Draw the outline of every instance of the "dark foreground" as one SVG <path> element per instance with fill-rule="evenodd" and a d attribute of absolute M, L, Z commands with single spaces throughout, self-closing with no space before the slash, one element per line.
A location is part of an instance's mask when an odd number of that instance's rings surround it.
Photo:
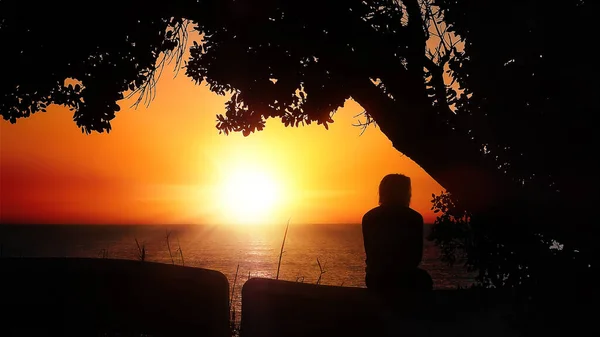
<path fill-rule="evenodd" d="M 228 315 L 228 282 L 224 275 L 216 271 L 163 264 L 125 260 L 54 258 L 0 258 L 0 288 L 2 308 L 0 336 L 80 336 L 119 335 L 138 336 L 147 334 L 154 336 L 214 336 L 224 337 L 229 335 Z"/>
<path fill-rule="evenodd" d="M 100 259 L 42 258 L 0 258 L 0 291 L 2 311 L 0 318 L 0 336 L 231 336 L 229 308 L 229 285 L 225 276 L 219 272 L 197 268 L 136 261 Z M 518 331 L 527 330 L 535 335 L 554 336 L 565 335 L 554 327 L 556 323 L 533 318 L 524 322 L 513 302 L 513 296 L 510 292 L 478 289 L 462 290 L 442 290 L 427 294 L 400 294 L 393 298 L 382 299 L 372 295 L 366 289 L 315 285 L 255 278 L 248 281 L 242 289 L 242 312 L 241 333 L 242 337 L 297 336 L 328 336 L 518 336 Z M 587 330 L 580 326 L 571 326 L 572 335 L 594 335 L 593 331 Z"/>

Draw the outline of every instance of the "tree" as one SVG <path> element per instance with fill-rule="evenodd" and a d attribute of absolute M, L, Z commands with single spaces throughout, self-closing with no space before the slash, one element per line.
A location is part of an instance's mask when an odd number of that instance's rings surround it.
<path fill-rule="evenodd" d="M 445 11 L 447 21 L 452 31 L 466 39 L 465 50 L 450 61 L 450 67 L 457 80 L 469 96 L 463 95 L 457 103 L 460 125 L 465 130 L 472 130 L 474 136 L 486 145 L 486 156 L 498 156 L 501 169 L 523 186 L 522 199 L 513 208 L 520 219 L 522 232 L 528 231 L 532 242 L 541 235 L 545 237 L 544 241 L 558 240 L 565 245 L 564 254 L 575 254 L 586 270 L 596 252 L 596 243 L 598 231 L 589 219 L 589 201 L 594 200 L 598 184 L 596 163 L 593 145 L 593 124 L 586 123 L 592 116 L 595 79 L 590 73 L 595 61 L 580 49 L 591 37 L 595 4 L 588 1 L 564 1 L 558 6 L 548 6 L 536 1 L 516 1 L 488 2 L 443 0 L 438 2 Z M 525 244 L 513 238 L 513 249 L 524 250 Z M 515 237 L 512 227 L 503 235 Z M 495 13 L 481 20 L 481 13 Z"/>
<path fill-rule="evenodd" d="M 447 133 L 444 118 L 435 118 L 439 111 L 424 108 L 431 105 L 425 89 L 422 66 L 424 62 L 425 34 L 418 1 L 407 2 L 407 10 L 403 10 L 392 1 L 376 1 L 366 4 L 357 0 L 345 2 L 343 7 L 337 2 L 309 1 L 296 4 L 265 0 L 261 6 L 244 1 L 195 2 L 181 0 L 157 9 L 144 7 L 140 1 L 129 1 L 116 13 L 107 5 L 92 13 L 84 13 L 69 0 L 41 9 L 25 20 L 15 13 L 23 13 L 25 3 L 3 2 L 2 38 L 14 51 L 2 56 L 5 63 L 12 64 L 23 71 L 3 80 L 2 115 L 11 122 L 41 110 L 50 103 L 67 105 L 75 110 L 75 119 L 84 132 L 110 130 L 110 120 L 114 117 L 115 103 L 126 89 L 142 89 L 154 79 L 155 63 L 161 52 L 172 53 L 183 40 L 182 21 L 168 19 L 185 17 L 199 24 L 196 29 L 204 33 L 205 41 L 193 47 L 186 73 L 197 81 L 206 80 L 217 93 L 233 92 L 234 96 L 219 126 L 224 131 L 240 131 L 247 134 L 263 127 L 265 118 L 280 117 L 286 125 L 314 122 L 326 125 L 332 121 L 330 113 L 351 96 L 359 101 L 400 150 L 414 158 L 445 186 L 453 186 L 440 163 L 455 162 L 456 152 L 435 160 L 428 155 L 419 160 L 418 153 L 424 153 Z M 68 20 L 88 33 L 85 39 L 77 38 L 77 48 L 67 39 L 59 39 L 48 27 L 60 20 Z M 64 78 L 75 78 L 83 83 L 77 88 L 62 87 Z M 372 85 L 372 79 L 382 79 L 388 94 Z M 111 26 L 103 24 L 104 17 L 111 17 Z M 412 10 L 415 20 L 404 20 Z M 387 97 L 393 92 L 400 104 Z M 413 109 L 389 113 L 404 107 Z M 303 94 L 293 95 L 301 87 Z M 51 17 L 40 13 L 57 13 Z M 45 78 L 41 84 L 36 78 Z"/>
<path fill-rule="evenodd" d="M 0 113 L 11 122 L 42 110 L 49 104 L 62 104 L 74 109 L 74 119 L 83 132 L 108 131 L 119 100 L 128 89 L 147 96 L 163 63 L 171 57 L 180 58 L 185 45 L 187 24 L 191 21 L 204 38 L 194 42 L 185 71 L 195 82 L 206 82 L 215 93 L 232 95 L 224 114 L 217 117 L 219 131 L 249 134 L 264 128 L 266 118 L 280 118 L 285 125 L 296 126 L 315 122 L 326 127 L 333 122 L 333 112 L 351 97 L 365 108 L 366 124 L 375 122 L 398 150 L 412 158 L 451 193 L 451 202 L 455 213 L 442 212 L 454 218 L 467 218 L 471 257 L 470 264 L 480 270 L 482 278 L 492 277 L 502 285 L 502 272 L 509 270 L 515 285 L 523 279 L 517 267 L 524 261 L 506 261 L 506 257 L 515 252 L 530 258 L 531 250 L 516 249 L 525 243 L 540 242 L 539 235 L 567 243 L 571 250 L 592 251 L 590 242 L 566 225 L 540 226 L 543 221 L 531 218 L 528 213 L 544 214 L 549 205 L 568 205 L 559 214 L 571 214 L 574 208 L 573 193 L 548 193 L 547 173 L 551 171 L 553 184 L 568 182 L 571 170 L 548 167 L 549 153 L 534 157 L 536 143 L 525 136 L 532 131 L 543 141 L 561 144 L 544 131 L 549 124 L 555 129 L 562 124 L 553 118 L 540 117 L 541 104 L 535 113 L 524 108 L 526 95 L 537 99 L 551 93 L 558 100 L 564 98 L 552 87 L 540 95 L 538 82 L 524 81 L 533 68 L 548 74 L 555 68 L 552 62 L 568 53 L 555 53 L 547 64 L 527 63 L 517 72 L 505 72 L 506 56 L 523 57 L 534 55 L 540 49 L 551 54 L 553 46 L 542 42 L 535 49 L 525 43 L 539 41 L 539 36 L 520 35 L 531 24 L 551 25 L 551 20 L 542 15 L 507 18 L 514 2 L 439 1 L 444 13 L 433 2 L 417 0 L 336 1 L 308 0 L 303 2 L 231 0 L 207 1 L 178 0 L 152 7 L 139 0 L 120 1 L 118 7 L 105 5 L 86 13 L 73 1 L 45 4 L 35 12 L 26 11 L 27 2 L 7 1 L 0 4 L 0 39 L 12 48 L 0 56 L 3 64 L 11 64 L 20 71 L 1 80 Z M 563 6 L 586 6 L 570 12 L 569 22 L 577 22 L 589 10 L 590 2 L 566 1 Z M 51 28 L 58 22 L 71 22 L 73 34 L 57 34 Z M 579 164 L 588 163 L 589 145 L 571 157 Z M 465 93 L 448 84 L 448 69 Z M 515 129 L 514 116 L 524 117 L 527 127 Z M 519 93 L 512 95 L 506 88 L 520 80 Z M 492 20 L 473 20 L 483 13 L 497 13 Z M 63 86 L 65 78 L 77 79 L 81 85 Z M 541 5 L 527 0 L 528 15 Z M 560 80 L 571 85 L 580 79 L 560 76 Z M 562 123 L 571 133 L 579 124 Z M 516 44 L 496 43 L 510 38 L 520 42 Z M 544 172 L 543 179 L 528 179 L 539 172 Z M 464 51 L 455 42 L 466 38 Z M 74 38 L 76 32 L 85 31 L 87 36 Z M 577 97 L 588 97 L 589 89 Z M 454 43 L 446 39 L 454 34 Z"/>
<path fill-rule="evenodd" d="M 486 266 L 489 283 L 525 289 L 525 298 L 533 296 L 538 309 L 546 314 L 546 322 L 559 335 L 565 331 L 553 325 L 566 323 L 571 335 L 575 326 L 589 326 L 592 320 L 583 303 L 593 303 L 597 298 L 593 278 L 596 265 L 598 231 L 589 211 L 598 189 L 597 167 L 593 138 L 594 125 L 590 123 L 594 109 L 593 93 L 597 87 L 593 73 L 595 60 L 581 48 L 592 38 L 594 15 L 597 5 L 589 1 L 565 1 L 551 6 L 537 1 L 501 1 L 438 0 L 451 31 L 465 39 L 464 51 L 450 60 L 449 68 L 465 93 L 456 103 L 458 127 L 468 131 L 485 146 L 485 155 L 496 157 L 500 169 L 522 186 L 520 193 L 496 209 L 477 214 L 470 214 L 447 194 L 434 199 L 434 207 L 442 212 L 434 237 L 452 259 L 457 248 L 468 250 L 468 263 L 473 266 Z"/>
<path fill-rule="evenodd" d="M 331 113 L 351 96 L 367 109 L 367 118 L 376 122 L 398 149 L 415 160 L 443 185 L 469 204 L 479 200 L 457 174 L 462 166 L 481 167 L 478 145 L 454 131 L 447 125 L 454 116 L 445 103 L 446 89 L 441 76 L 441 68 L 424 55 L 428 32 L 424 27 L 421 4 L 417 1 L 406 1 L 402 7 L 393 0 L 332 2 L 311 0 L 293 4 L 283 1 L 264 1 L 259 5 L 245 1 L 198 2 L 178 0 L 158 9 L 145 6 L 139 1 L 127 1 L 117 13 L 108 5 L 92 13 L 84 13 L 71 1 L 62 1 L 60 7 L 47 5 L 25 19 L 14 13 L 24 13 L 25 3 L 4 2 L 2 39 L 15 48 L 2 58 L 5 63 L 15 65 L 21 72 L 3 80 L 3 92 L 7 93 L 0 106 L 4 118 L 12 121 L 44 109 L 48 103 L 64 104 L 75 109 L 75 119 L 84 132 L 109 130 L 117 101 L 125 90 L 143 90 L 151 84 L 158 69 L 154 65 L 161 52 L 172 55 L 184 40 L 182 16 L 197 23 L 196 29 L 204 34 L 205 40 L 191 49 L 192 56 L 186 68 L 186 74 L 198 82 L 206 81 L 216 93 L 234 93 L 225 116 L 219 116 L 219 128 L 225 132 L 238 131 L 248 134 L 263 127 L 265 118 L 278 117 L 287 125 L 316 122 L 325 126 L 332 121 Z M 60 20 L 69 21 L 87 32 L 86 39 L 77 38 L 77 48 L 67 39 L 60 40 L 48 27 Z M 71 88 L 62 86 L 64 78 L 76 78 L 84 85 Z M 430 82 L 425 80 L 424 65 L 432 74 Z M 433 86 L 433 97 L 429 97 L 426 84 Z M 111 17 L 111 26 L 103 24 L 104 17 Z M 379 87 L 373 85 L 373 80 L 379 80 Z M 40 13 L 57 13 L 51 17 Z"/>

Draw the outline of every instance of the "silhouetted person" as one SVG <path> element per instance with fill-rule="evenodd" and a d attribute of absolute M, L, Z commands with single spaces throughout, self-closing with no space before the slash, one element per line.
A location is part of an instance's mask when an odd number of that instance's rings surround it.
<path fill-rule="evenodd" d="M 424 224 L 422 215 L 409 207 L 411 196 L 411 182 L 409 177 L 399 174 L 391 174 L 384 177 L 379 186 L 379 206 L 370 210 L 363 216 L 362 225 L 364 244 L 366 255 L 366 285 L 368 289 L 389 294 L 390 291 L 405 290 L 412 290 L 427 291 L 432 289 L 432 280 L 428 273 L 418 267 L 421 262 L 423 251 L 423 236 Z"/>

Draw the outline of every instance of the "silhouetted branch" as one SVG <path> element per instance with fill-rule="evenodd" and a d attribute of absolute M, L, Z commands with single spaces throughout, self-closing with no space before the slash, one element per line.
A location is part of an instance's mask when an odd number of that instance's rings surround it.
<path fill-rule="evenodd" d="M 376 128 L 376 124 L 377 125 L 375 121 L 366 110 L 352 117 L 358 120 L 358 121 L 359 122 L 351 124 L 355 127 L 357 127 L 361 128 L 361 130 L 360 135 L 361 135 L 365 132 L 369 125 L 374 125 Z M 365 120 L 364 122 L 359 119 L 360 116 L 365 116 Z"/>
<path fill-rule="evenodd" d="M 142 101 L 147 107 L 154 98 L 156 94 L 156 85 L 161 76 L 165 66 L 171 63 L 175 58 L 175 77 L 179 73 L 180 67 L 186 50 L 188 38 L 188 33 L 187 29 L 189 20 L 183 19 L 170 18 L 172 27 L 170 27 L 166 34 L 167 39 L 176 45 L 171 49 L 166 49 L 161 55 L 155 67 L 154 66 L 147 75 L 146 82 L 142 83 L 139 87 L 128 95 L 127 99 L 138 93 L 138 98 L 131 107 L 137 108 Z"/>

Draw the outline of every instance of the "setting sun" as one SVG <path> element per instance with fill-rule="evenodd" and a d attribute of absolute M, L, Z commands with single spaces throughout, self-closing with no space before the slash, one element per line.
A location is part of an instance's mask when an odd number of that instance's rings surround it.
<path fill-rule="evenodd" d="M 221 187 L 220 206 L 223 217 L 229 221 L 239 224 L 259 224 L 268 221 L 270 217 L 278 205 L 278 202 L 281 196 L 281 191 L 276 181 L 268 173 L 242 167 L 238 167 L 224 176 L 224 180 Z"/>

